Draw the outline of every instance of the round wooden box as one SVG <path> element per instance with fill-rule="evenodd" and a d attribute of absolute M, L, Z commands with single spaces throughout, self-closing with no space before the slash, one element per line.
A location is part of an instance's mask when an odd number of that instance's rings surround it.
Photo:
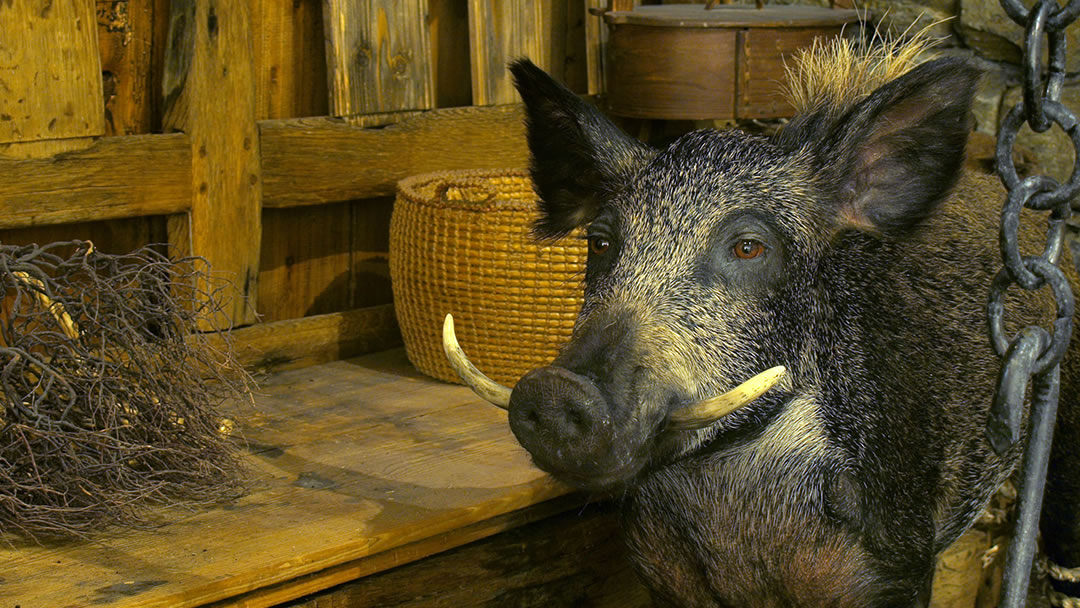
<path fill-rule="evenodd" d="M 859 21 L 857 11 L 795 5 L 756 7 L 730 4 L 706 10 L 705 5 L 645 5 L 629 11 L 610 11 L 603 14 L 610 31 L 607 89 L 611 112 L 622 116 L 651 119 L 733 119 L 789 117 L 793 111 L 782 95 L 785 57 L 809 45 L 816 37 L 838 36 L 846 25 Z"/>

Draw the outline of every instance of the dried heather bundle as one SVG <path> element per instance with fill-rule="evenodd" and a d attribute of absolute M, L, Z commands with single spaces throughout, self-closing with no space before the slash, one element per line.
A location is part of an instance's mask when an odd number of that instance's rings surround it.
<path fill-rule="evenodd" d="M 23 246 L 0 246 L 0 532 L 31 536 L 83 535 L 107 525 L 139 525 L 145 523 L 145 507 L 156 504 L 185 505 L 209 504 L 238 495 L 240 466 L 226 431 L 232 426 L 217 410 L 226 399 L 250 400 L 249 379 L 228 353 L 212 349 L 197 327 L 214 319 L 218 294 L 201 292 L 209 284 L 205 261 L 195 258 L 172 261 L 149 247 L 124 256 L 98 253 L 88 241 Z"/>

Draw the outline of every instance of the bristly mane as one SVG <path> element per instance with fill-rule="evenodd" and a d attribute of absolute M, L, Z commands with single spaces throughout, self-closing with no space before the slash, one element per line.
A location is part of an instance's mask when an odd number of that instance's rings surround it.
<path fill-rule="evenodd" d="M 928 33 L 934 22 L 908 37 L 908 30 L 895 39 L 877 29 L 868 41 L 863 35 L 853 38 L 842 36 L 829 39 L 815 39 L 812 46 L 799 52 L 791 65 L 785 65 L 787 81 L 784 87 L 787 98 L 799 114 L 819 111 L 827 107 L 833 113 L 840 114 L 866 97 L 880 86 L 906 73 L 924 60 L 924 51 L 938 44 L 941 39 L 931 38 Z"/>

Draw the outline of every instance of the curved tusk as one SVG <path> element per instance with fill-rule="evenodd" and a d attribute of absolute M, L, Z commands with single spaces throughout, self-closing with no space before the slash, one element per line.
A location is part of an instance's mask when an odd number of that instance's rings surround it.
<path fill-rule="evenodd" d="M 470 387 L 476 394 L 485 400 L 503 409 L 507 409 L 511 393 L 511 389 L 496 383 L 482 373 L 470 362 L 460 346 L 455 334 L 453 319 L 451 314 L 447 314 L 444 321 L 443 332 L 443 343 L 444 351 L 451 366 L 464 383 Z"/>
<path fill-rule="evenodd" d="M 761 396 L 775 385 L 786 373 L 785 366 L 776 366 L 758 374 L 726 393 L 685 407 L 672 413 L 669 417 L 668 428 L 679 430 L 694 430 L 706 427 L 732 412 L 741 408 Z"/>

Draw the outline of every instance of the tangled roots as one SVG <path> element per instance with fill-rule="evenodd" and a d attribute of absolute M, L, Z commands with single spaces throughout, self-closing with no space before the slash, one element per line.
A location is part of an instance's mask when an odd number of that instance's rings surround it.
<path fill-rule="evenodd" d="M 209 286 L 205 261 L 195 258 L 173 261 L 148 247 L 127 255 L 100 254 L 89 242 L 75 241 L 44 246 L 0 246 L 0 532 L 32 537 L 84 535 L 108 525 L 145 526 L 147 505 L 204 505 L 237 497 L 241 489 L 239 460 L 227 436 L 232 424 L 216 411 L 226 399 L 250 400 L 249 379 L 228 353 L 212 349 L 201 332 L 219 311 L 217 291 Z"/>

